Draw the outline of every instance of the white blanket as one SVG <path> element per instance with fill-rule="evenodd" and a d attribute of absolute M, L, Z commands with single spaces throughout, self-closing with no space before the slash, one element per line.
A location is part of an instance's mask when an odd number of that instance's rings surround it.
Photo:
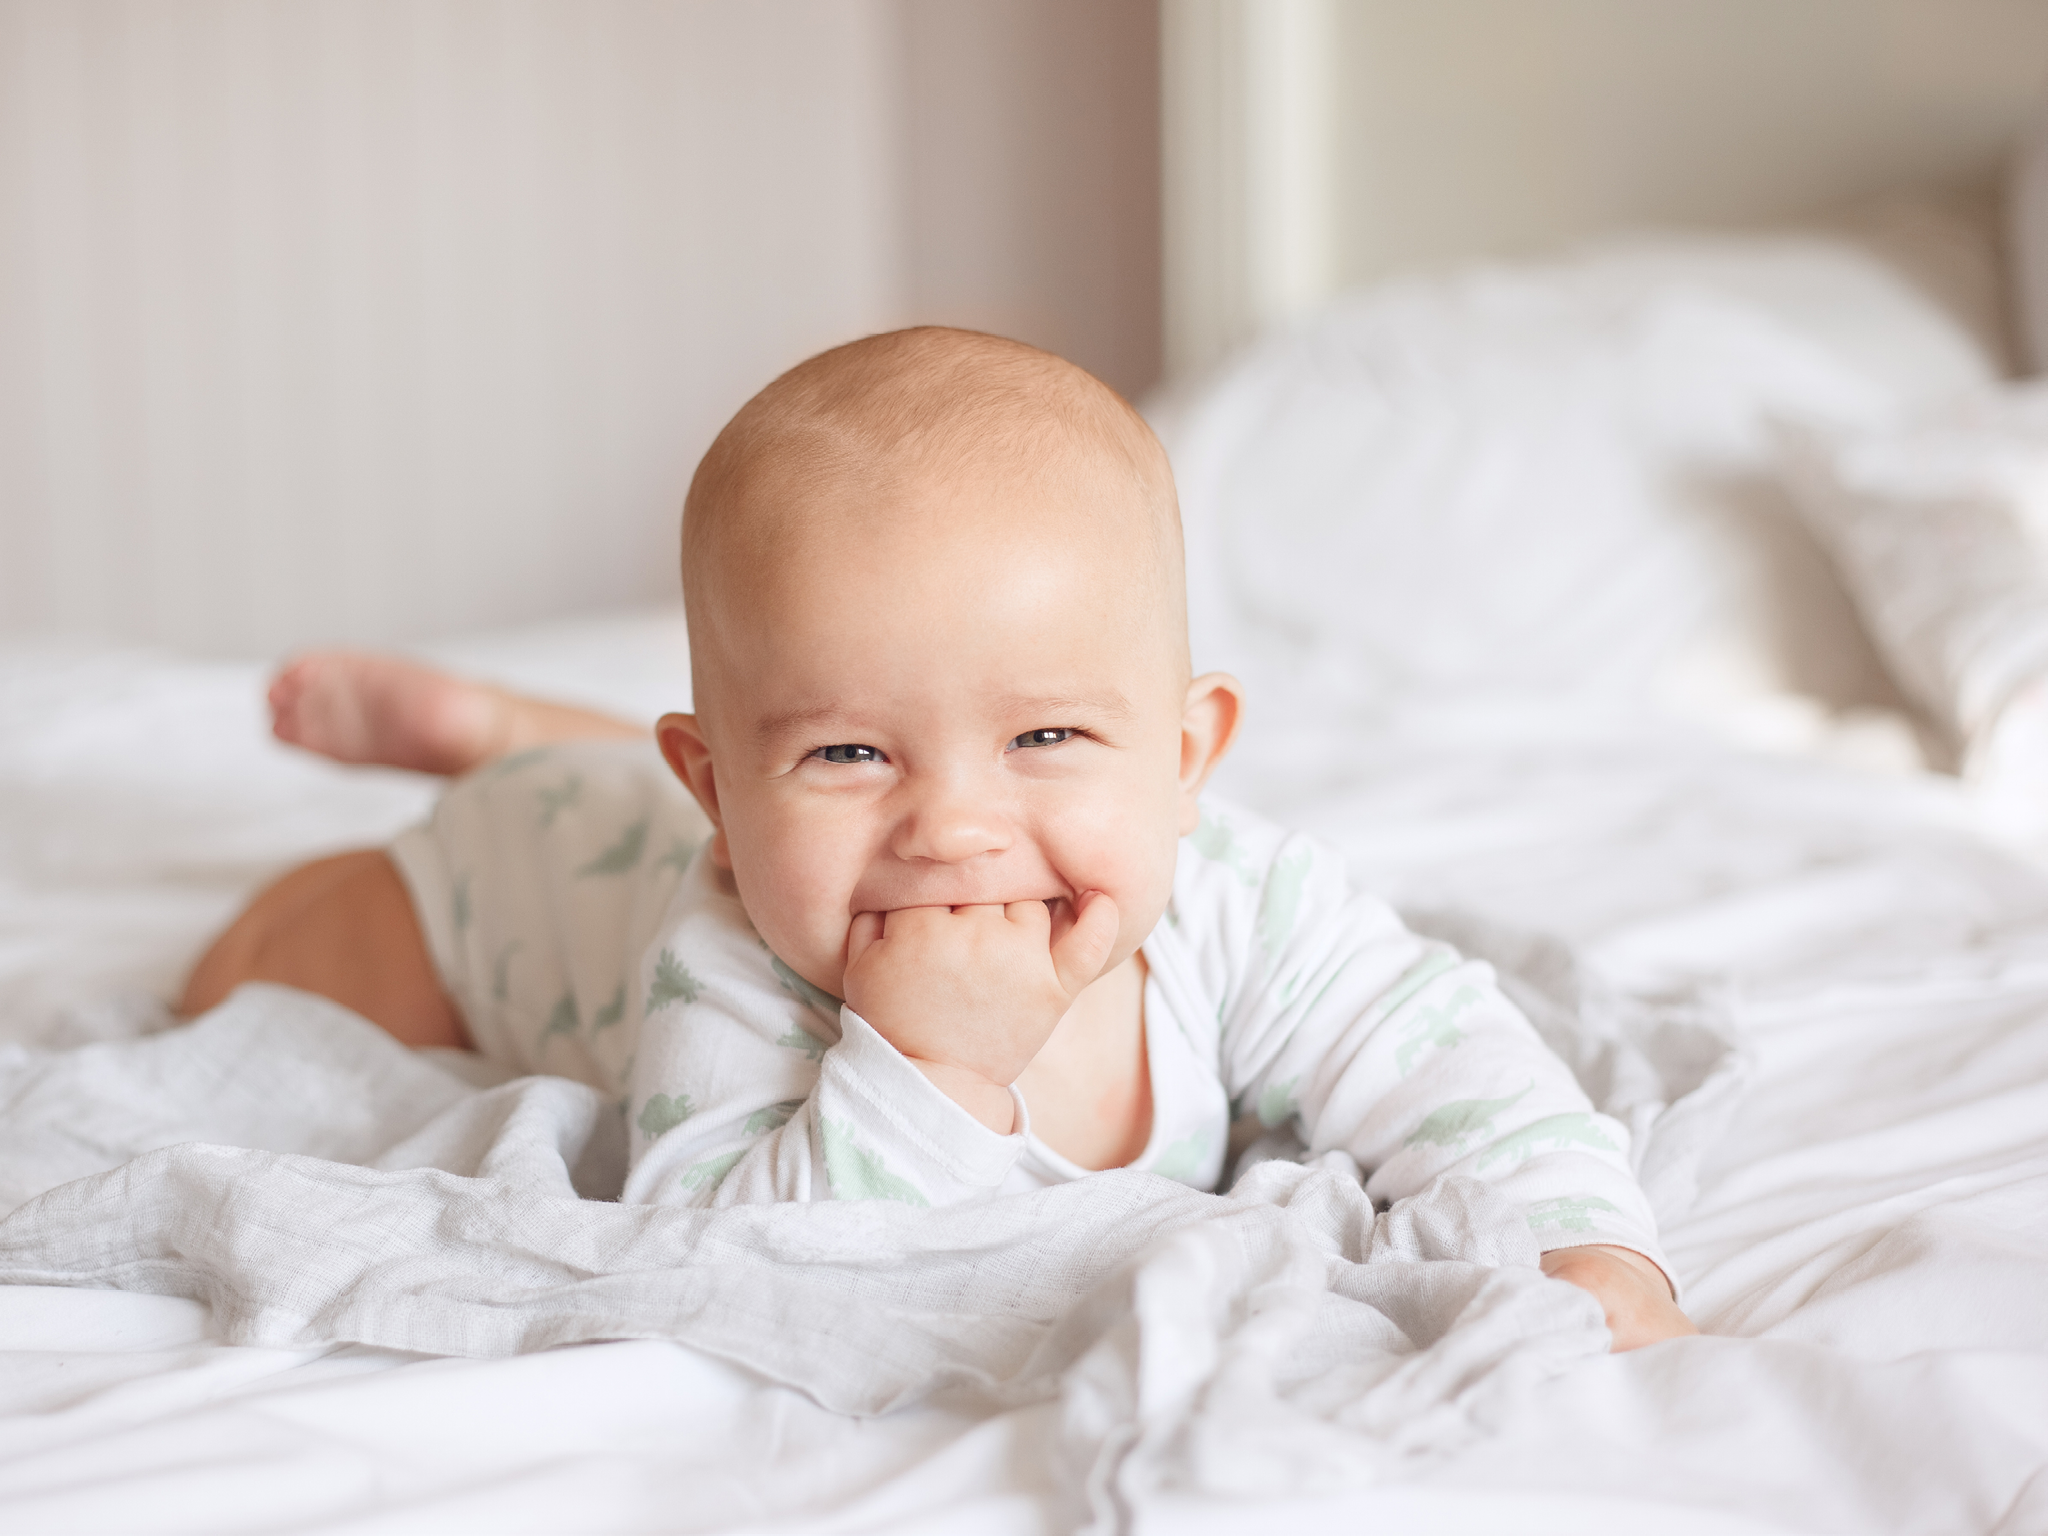
<path fill-rule="evenodd" d="M 1052 1398 L 1061 1423 L 1047 1471 L 1106 1530 L 1145 1498 L 1168 1493 L 1280 1494 L 1357 1485 L 1455 1450 L 1561 1368 L 1605 1351 L 1606 1332 L 1590 1299 L 1539 1274 L 1535 1244 L 1515 1210 L 1479 1183 L 1452 1179 L 1376 1218 L 1348 1161 L 1262 1163 L 1230 1197 L 1205 1196 L 1140 1173 L 1116 1173 L 1026 1196 L 930 1213 L 876 1201 L 691 1213 L 578 1198 L 619 1184 L 623 1141 L 613 1108 L 584 1086 L 546 1077 L 478 1090 L 329 1003 L 284 989 L 252 985 L 190 1028 L 68 1051 L 13 1050 L 0 1068 L 8 1110 L 0 1167 L 33 1184 L 142 1154 L 53 1189 L 0 1224 L 0 1282 L 107 1286 L 201 1299 L 228 1342 L 278 1350 L 350 1343 L 442 1355 L 495 1356 L 603 1339 L 675 1339 L 754 1369 L 844 1413 L 878 1414 L 941 1395 L 995 1411 Z"/>

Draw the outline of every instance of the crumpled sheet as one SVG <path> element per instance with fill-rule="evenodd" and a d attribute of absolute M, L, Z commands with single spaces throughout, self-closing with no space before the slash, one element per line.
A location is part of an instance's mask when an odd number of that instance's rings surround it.
<path fill-rule="evenodd" d="M 1539 1275 L 1535 1243 L 1515 1210 L 1478 1183 L 1454 1180 L 1377 1217 L 1349 1166 L 1269 1163 L 1232 1197 L 1206 1196 L 1140 1173 L 1116 1173 L 1017 1198 L 926 1213 L 882 1201 L 689 1212 L 579 1198 L 577 1187 L 617 1178 L 617 1114 L 592 1090 L 546 1077 L 477 1091 L 320 999 L 259 985 L 185 1031 L 16 1062 L 8 1165 L 47 1139 L 52 1106 L 90 1102 L 108 1129 L 126 1114 L 241 1120 L 266 1149 L 176 1144 L 44 1193 L 0 1225 L 0 1277 L 12 1283 L 107 1285 L 205 1300 L 228 1341 L 286 1349 L 347 1341 L 445 1355 L 494 1356 L 598 1339 L 675 1338 L 804 1390 L 830 1408 L 865 1415 L 953 1392 L 1002 1406 L 1058 1397 L 1071 1483 L 1102 1516 L 1141 1486 L 1274 1493 L 1367 1481 L 1390 1459 L 1456 1447 L 1506 1398 L 1607 1345 L 1592 1301 Z M 87 1156 L 95 1136 L 73 1129 L 70 1151 Z"/>
<path fill-rule="evenodd" d="M 116 1287 L 203 1300 L 227 1343 L 296 1349 L 346 1343 L 483 1358 L 603 1339 L 675 1339 L 801 1390 L 831 1409 L 867 1416 L 923 1400 L 998 1408 L 1057 1401 L 1060 1431 L 1049 1451 L 1077 1522 L 1108 1530 L 1157 1495 L 1277 1495 L 1349 1488 L 1456 1451 L 1516 1408 L 1537 1384 L 1607 1349 L 1608 1336 L 1592 1298 L 1541 1276 L 1535 1242 L 1516 1210 L 1480 1182 L 1452 1179 L 1376 1214 L 1348 1158 L 1262 1162 L 1223 1197 L 1136 1172 L 1113 1172 L 1034 1194 L 930 1212 L 876 1201 L 693 1212 L 609 1202 L 624 1172 L 624 1131 L 615 1106 L 567 1079 L 532 1078 L 481 1088 L 321 998 L 254 984 L 190 1027 L 68 1050 L 0 1049 L 0 1199 L 20 1207 L 0 1225 L 0 1283 Z"/>
<path fill-rule="evenodd" d="M 204 1300 L 225 1342 L 296 1351 L 348 1342 L 443 1356 L 506 1356 L 599 1339 L 675 1339 L 805 1392 L 830 1409 L 868 1416 L 927 1400 L 997 1410 L 1058 1401 L 1051 1481 L 1070 1492 L 1075 1521 L 1108 1530 L 1157 1497 L 1338 1492 L 1455 1452 L 1525 1402 L 1535 1385 L 1609 1348 L 1592 1298 L 1544 1277 L 1521 1213 L 1479 1181 L 1451 1179 L 1376 1213 L 1348 1156 L 1259 1161 L 1222 1197 L 1127 1170 L 985 1204 L 924 1211 L 877 1200 L 703 1211 L 612 1203 L 625 1174 L 625 1125 L 618 1108 L 579 1083 L 548 1076 L 477 1086 L 455 1056 L 409 1051 L 342 1007 L 286 987 L 250 984 L 194 1025 L 66 1049 L 0 1048 L 0 1283 L 121 1288 Z M 1636 1164 L 1665 1220 L 1691 1202 L 1697 1163 L 1741 1098 L 1750 1061 L 1710 998 L 1629 999 L 1601 985 L 1564 946 L 1447 910 L 1412 918 L 1498 966 L 1501 978 L 1603 1106 L 1636 1132 Z"/>

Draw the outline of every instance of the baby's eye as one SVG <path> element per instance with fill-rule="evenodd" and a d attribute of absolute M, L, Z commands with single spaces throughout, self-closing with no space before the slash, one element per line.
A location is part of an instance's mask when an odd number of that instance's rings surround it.
<path fill-rule="evenodd" d="M 829 763 L 842 765 L 853 764 L 878 763 L 884 760 L 882 754 L 870 746 L 854 744 L 841 744 L 820 748 L 814 755 Z"/>
<path fill-rule="evenodd" d="M 1061 743 L 1071 738 L 1076 732 L 1070 728 L 1045 728 L 1026 732 L 1018 736 L 1009 744 L 1011 749 L 1048 746 Z"/>

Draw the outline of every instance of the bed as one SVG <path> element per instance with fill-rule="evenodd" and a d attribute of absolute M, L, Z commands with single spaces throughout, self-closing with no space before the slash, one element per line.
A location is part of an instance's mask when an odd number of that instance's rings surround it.
<path fill-rule="evenodd" d="M 1687 1305 L 1706 1336 L 1610 1358 L 1597 1322 L 1515 1256 L 1360 1211 L 1338 1171 L 1264 1163 L 1236 1197 L 1168 1197 L 1110 1174 L 1096 1195 L 972 1229 L 752 1228 L 723 1284 L 712 1229 L 635 1226 L 580 1185 L 568 1127 L 594 1110 L 447 1060 L 395 1062 L 356 1024 L 284 995 L 245 996 L 230 1019 L 172 1030 L 163 1004 L 196 949 L 266 875 L 298 859 L 388 838 L 431 804 L 432 780 L 329 766 L 266 738 L 261 664 L 78 644 L 13 644 L 0 659 L 0 1205 L 0 1518 L 10 1531 L 518 1531 L 1579 1530 L 1606 1520 L 1660 1532 L 2048 1531 L 2048 888 L 2021 763 L 1991 774 L 1859 618 L 1812 522 L 1792 514 L 1784 433 L 1875 433 L 1947 397 L 1998 390 L 1999 365 L 1969 321 L 1864 240 L 1811 233 L 1608 241 L 1563 258 L 1462 267 L 1371 289 L 1270 337 L 1201 387 L 1154 404 L 1183 486 L 1197 661 L 1243 674 L 1254 714 L 1219 792 L 1327 838 L 1414 923 L 1491 960 L 1601 1102 L 1632 1122 Z M 422 650 L 445 665 L 645 719 L 688 696 L 681 614 L 665 609 L 470 636 Z M 507 1194 L 503 1115 L 484 1154 L 390 1150 L 436 1116 L 480 1116 L 486 1103 L 549 1117 L 548 1203 Z M 1463 1286 L 1445 1313 L 1423 1270 Z M 685 1286 L 658 1255 L 703 1259 Z M 1984 237 L 1933 213 L 1941 240 Z"/>

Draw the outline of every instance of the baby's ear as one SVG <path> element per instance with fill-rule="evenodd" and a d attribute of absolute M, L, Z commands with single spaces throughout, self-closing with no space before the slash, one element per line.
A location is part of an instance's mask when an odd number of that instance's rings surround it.
<path fill-rule="evenodd" d="M 723 832 L 714 771 L 709 747 L 693 714 L 669 713 L 659 718 L 655 731 L 660 750 L 673 771 L 694 796 L 722 839 Z"/>
<path fill-rule="evenodd" d="M 1204 785 L 1233 742 L 1241 721 L 1243 698 L 1242 685 L 1228 673 L 1214 672 L 1195 678 L 1188 689 L 1182 723 L 1179 780 L 1181 796 L 1181 834 L 1192 833 L 1199 821 L 1199 798 Z"/>

